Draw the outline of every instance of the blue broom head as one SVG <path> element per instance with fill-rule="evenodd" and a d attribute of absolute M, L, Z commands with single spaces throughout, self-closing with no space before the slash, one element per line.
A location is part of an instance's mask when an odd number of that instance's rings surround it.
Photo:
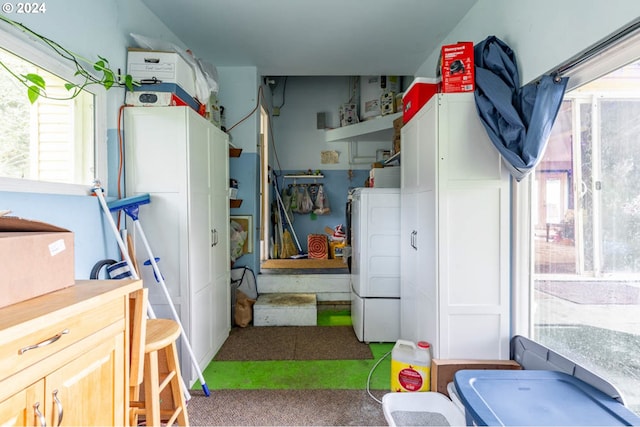
<path fill-rule="evenodd" d="M 150 198 L 149 194 L 143 194 L 134 196 L 120 199 L 106 203 L 110 211 L 114 211 L 131 208 L 150 203 Z"/>

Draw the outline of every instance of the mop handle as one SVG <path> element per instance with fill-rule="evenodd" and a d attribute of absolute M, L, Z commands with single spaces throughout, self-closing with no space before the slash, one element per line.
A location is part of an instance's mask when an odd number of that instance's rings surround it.
<path fill-rule="evenodd" d="M 119 232 L 104 198 L 103 191 L 100 187 L 93 188 L 93 191 L 99 200 L 106 217 L 113 231 L 122 254 L 126 261 L 132 275 L 133 279 L 139 280 L 140 279 L 136 272 L 131 259 L 129 253 Z M 148 304 L 147 309 L 148 317 L 152 319 L 157 318 L 150 304 Z"/>
<path fill-rule="evenodd" d="M 117 243 L 134 279 L 138 280 L 139 278 L 134 267 L 131 259 L 129 255 L 128 251 L 113 219 L 113 218 L 102 193 L 104 191 L 98 187 L 93 189 L 94 194 L 95 193 L 99 200 L 106 217 L 113 231 L 116 238 Z"/>
<path fill-rule="evenodd" d="M 114 233 L 116 240 L 134 279 L 139 280 L 139 276 L 137 274 L 130 257 L 129 256 L 128 251 L 113 219 L 113 218 L 104 198 L 103 192 L 101 188 L 97 187 L 93 189 L 93 190 L 99 200 L 103 210 Z M 184 394 L 187 401 L 191 398 L 183 378 L 180 376 L 180 380 L 183 386 Z M 156 317 L 151 304 L 147 304 L 147 313 L 149 318 L 155 319 Z"/>
<path fill-rule="evenodd" d="M 197 359 L 193 351 L 187 336 L 174 305 L 169 294 L 165 283 L 149 244 L 146 238 L 146 236 L 139 221 L 137 219 L 133 221 L 144 245 L 149 257 L 150 262 L 156 275 L 156 279 L 160 283 L 174 318 L 180 328 L 185 346 L 189 354 L 202 386 L 204 392 L 206 396 L 211 395 L 201 370 L 197 363 Z"/>

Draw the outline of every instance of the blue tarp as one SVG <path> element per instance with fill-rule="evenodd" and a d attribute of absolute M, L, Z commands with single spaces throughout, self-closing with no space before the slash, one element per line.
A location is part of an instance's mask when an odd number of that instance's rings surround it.
<path fill-rule="evenodd" d="M 506 165 L 515 179 L 519 182 L 533 170 L 542 158 L 553 125 L 563 99 L 568 79 L 546 75 L 535 82 L 520 88 L 520 79 L 514 52 L 503 42 L 494 36 L 490 36 L 474 47 L 475 67 L 475 97 L 477 110 L 491 140 L 500 153 Z"/>

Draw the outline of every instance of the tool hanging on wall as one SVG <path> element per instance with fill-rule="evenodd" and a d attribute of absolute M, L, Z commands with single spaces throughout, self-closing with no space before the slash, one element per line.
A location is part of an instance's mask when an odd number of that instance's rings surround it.
<path fill-rule="evenodd" d="M 288 226 L 288 230 L 284 230 L 282 237 L 282 246 L 280 249 L 285 252 L 288 258 L 302 258 L 308 256 L 302 252 L 302 249 L 297 236 L 293 227 L 292 221 L 289 216 L 287 212 L 278 187 L 277 181 L 277 177 L 274 176 L 271 180 L 274 186 L 274 190 L 279 207 L 278 214 L 283 215 L 286 220 Z M 283 247 L 287 246 L 287 231 L 290 231 L 294 238 L 296 243 L 297 251 L 297 255 L 294 254 L 290 255 L 288 254 L 289 250 L 285 251 Z"/>

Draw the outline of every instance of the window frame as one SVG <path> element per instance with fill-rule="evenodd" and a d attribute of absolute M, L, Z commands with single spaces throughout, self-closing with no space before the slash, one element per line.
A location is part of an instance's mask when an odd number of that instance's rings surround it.
<path fill-rule="evenodd" d="M 81 84 L 82 80 L 77 77 L 73 68 L 48 52 L 33 39 L 16 29 L 2 25 L 0 29 L 0 45 L 6 50 L 72 83 Z M 94 96 L 94 177 L 100 180 L 103 188 L 107 188 L 107 175 L 108 169 L 106 112 L 107 100 L 106 89 L 98 84 L 83 89 Z M 70 195 L 89 195 L 94 183 L 78 184 L 60 183 L 16 178 L 0 177 L 0 191 Z M 7 70 L 0 70 L 1 73 Z"/>
<path fill-rule="evenodd" d="M 533 336 L 534 319 L 534 288 L 534 252 L 532 236 L 533 230 L 532 219 L 533 173 L 520 182 L 512 184 L 512 295 L 511 302 L 512 308 L 511 317 L 512 335 Z M 562 77 L 569 77 L 566 93 L 572 91 L 613 71 L 640 59 L 640 30 L 636 30 L 631 34 L 613 43 L 605 49 L 583 61 L 562 73 Z M 569 62 L 575 61 L 574 57 Z"/>

